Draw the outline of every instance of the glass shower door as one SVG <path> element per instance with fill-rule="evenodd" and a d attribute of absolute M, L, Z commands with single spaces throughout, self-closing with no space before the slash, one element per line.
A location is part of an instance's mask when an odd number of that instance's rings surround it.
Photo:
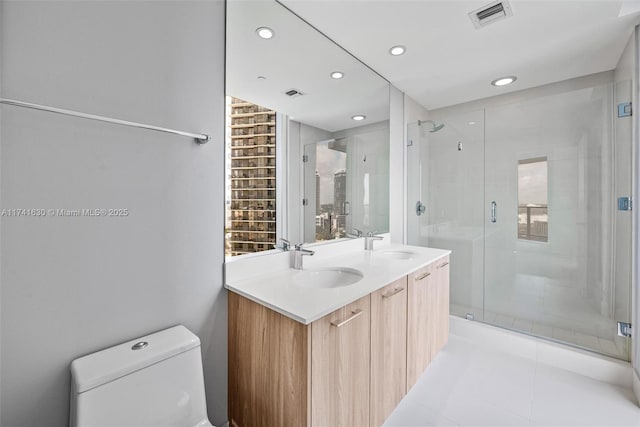
<path fill-rule="evenodd" d="M 611 84 L 532 99 L 518 104 L 486 108 L 484 225 L 485 232 L 484 320 L 489 323 L 585 348 L 622 359 L 629 359 L 628 339 L 616 336 L 616 320 L 629 321 L 630 233 L 624 234 L 631 224 L 630 212 L 617 211 L 617 196 L 627 195 L 631 177 L 629 152 L 631 138 L 622 137 L 624 127 L 631 124 L 612 119 L 614 92 Z"/>
<path fill-rule="evenodd" d="M 631 322 L 631 211 L 624 209 L 624 198 L 631 193 L 632 117 L 617 117 L 617 106 L 631 100 L 631 81 L 624 81 L 537 97 L 529 96 L 526 100 L 508 105 L 488 102 L 485 109 L 466 113 L 432 112 L 432 122 L 410 123 L 407 128 L 407 244 L 451 249 L 451 313 L 626 360 L 630 360 L 630 339 L 617 335 L 617 322 Z"/>

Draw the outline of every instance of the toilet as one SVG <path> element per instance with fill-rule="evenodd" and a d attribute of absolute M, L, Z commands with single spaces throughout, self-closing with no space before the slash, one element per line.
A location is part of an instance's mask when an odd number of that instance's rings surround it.
<path fill-rule="evenodd" d="M 173 427 L 212 427 L 207 416 L 200 339 L 183 326 L 179 325 L 74 360 L 71 365 L 72 376 L 70 418 L 70 427 L 106 426 Z"/>

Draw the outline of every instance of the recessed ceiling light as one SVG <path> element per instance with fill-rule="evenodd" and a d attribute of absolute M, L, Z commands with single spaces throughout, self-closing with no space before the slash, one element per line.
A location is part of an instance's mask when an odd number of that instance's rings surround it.
<path fill-rule="evenodd" d="M 470 121 L 469 120 L 468 125 L 474 125 L 477 123 L 474 121 Z"/>
<path fill-rule="evenodd" d="M 364 115 L 356 115 L 352 116 L 352 119 L 356 121 L 361 121 L 366 119 L 366 116 Z"/>
<path fill-rule="evenodd" d="M 343 73 L 339 71 L 335 71 L 331 73 L 331 78 L 336 79 L 340 79 L 344 77 L 344 73 Z"/>
<path fill-rule="evenodd" d="M 403 46 L 401 45 L 397 45 L 395 46 L 394 46 L 389 49 L 389 53 L 394 56 L 398 56 L 404 54 L 406 50 L 407 49 Z"/>
<path fill-rule="evenodd" d="M 497 86 L 503 86 L 508 85 L 516 81 L 518 77 L 514 76 L 506 76 L 493 80 L 490 85 Z"/>
<path fill-rule="evenodd" d="M 257 79 L 260 80 L 266 80 L 266 77 L 264 76 L 257 76 Z"/>
<path fill-rule="evenodd" d="M 260 27 L 256 29 L 256 32 L 258 36 L 264 39 L 270 39 L 275 36 L 274 35 L 274 31 L 271 29 L 267 27 Z"/>

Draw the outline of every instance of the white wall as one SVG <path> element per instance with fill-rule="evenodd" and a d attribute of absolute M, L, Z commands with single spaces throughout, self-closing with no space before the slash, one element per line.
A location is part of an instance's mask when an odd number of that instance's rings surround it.
<path fill-rule="evenodd" d="M 405 243 L 405 223 L 406 219 L 405 204 L 405 175 L 406 171 L 405 158 L 405 145 L 404 100 L 404 93 L 390 84 L 390 145 L 389 164 L 390 170 L 389 193 L 390 204 L 389 219 L 389 227 L 392 243 Z"/>
<path fill-rule="evenodd" d="M 224 5 L 221 1 L 103 2 L 61 2 L 6 1 L 2 3 L 2 96 L 11 98 L 212 135 L 213 141 L 200 147 L 187 138 L 6 106 L 2 106 L 1 208 L 23 208 L 127 208 L 131 214 L 123 218 L 53 217 L 1 217 L 1 426 L 43 426 L 60 427 L 68 425 L 70 361 L 77 357 L 181 322 L 201 337 L 209 417 L 217 426 L 226 421 L 226 295 L 222 287 L 224 192 L 223 170 L 224 100 Z"/>

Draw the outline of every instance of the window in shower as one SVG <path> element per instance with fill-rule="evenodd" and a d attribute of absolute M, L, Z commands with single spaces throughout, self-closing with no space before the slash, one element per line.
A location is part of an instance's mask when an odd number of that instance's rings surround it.
<path fill-rule="evenodd" d="M 537 157 L 518 161 L 518 238 L 520 239 L 541 242 L 548 242 L 548 164 L 547 157 Z"/>

